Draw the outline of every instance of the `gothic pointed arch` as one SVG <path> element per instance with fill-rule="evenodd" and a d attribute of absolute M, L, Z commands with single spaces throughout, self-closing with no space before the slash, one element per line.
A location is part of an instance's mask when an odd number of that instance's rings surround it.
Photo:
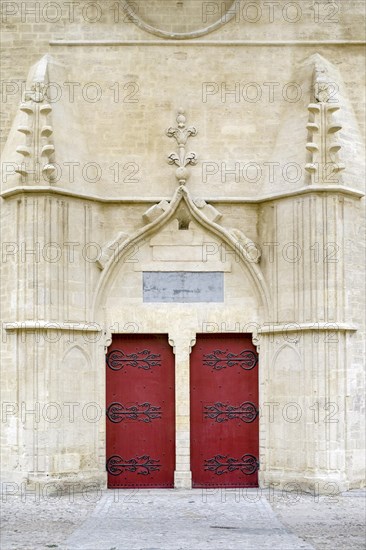
<path fill-rule="evenodd" d="M 74 344 L 66 350 L 63 356 L 62 360 L 62 364 L 65 365 L 70 359 L 74 359 L 81 360 L 86 367 L 86 368 L 90 367 L 91 363 L 91 359 L 87 351 L 81 346 L 77 344 Z"/>
<path fill-rule="evenodd" d="M 295 346 L 287 342 L 279 347 L 276 351 L 272 359 L 271 365 L 272 369 L 276 368 L 279 362 L 279 357 L 282 357 L 286 353 L 290 355 L 292 359 L 296 361 L 299 366 L 303 366 L 302 365 L 303 360 L 299 351 Z"/>
<path fill-rule="evenodd" d="M 187 214 L 202 227 L 217 236 L 220 240 L 228 245 L 238 256 L 252 279 L 261 298 L 262 304 L 266 313 L 270 312 L 271 297 L 259 264 L 260 254 L 256 246 L 242 233 L 237 230 L 230 230 L 216 223 L 217 215 L 211 219 L 202 210 L 202 205 L 199 200 L 194 200 L 185 186 L 181 185 L 177 189 L 170 203 L 166 201 L 149 209 L 155 209 L 154 216 L 145 217 L 148 223 L 129 237 L 124 234 L 119 234 L 113 242 L 107 247 L 115 252 L 109 257 L 106 252 L 100 265 L 102 272 L 96 291 L 93 305 L 93 309 L 96 313 L 103 300 L 103 296 L 113 272 L 133 246 L 143 242 L 149 237 L 158 232 L 175 217 L 183 205 L 185 218 Z"/>

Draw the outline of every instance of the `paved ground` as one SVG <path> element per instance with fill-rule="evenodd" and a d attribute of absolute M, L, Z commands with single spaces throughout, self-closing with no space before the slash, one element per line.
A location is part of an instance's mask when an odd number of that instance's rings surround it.
<path fill-rule="evenodd" d="M 365 491 L 352 491 L 331 499 L 324 497 L 315 498 L 310 495 L 297 496 L 291 493 L 263 493 L 259 499 L 256 490 L 226 490 L 192 491 L 140 490 L 135 492 L 129 491 L 106 491 L 100 494 L 93 493 L 69 495 L 38 500 L 33 494 L 22 499 L 16 496 L 4 498 L 2 503 L 3 531 L 1 538 L 1 550 L 29 550 L 51 548 L 63 550 L 212 550 L 312 550 L 345 549 L 360 550 L 365 548 Z"/>
<path fill-rule="evenodd" d="M 285 526 L 310 543 L 318 550 L 357 550 L 366 548 L 366 490 L 353 490 L 331 498 L 322 496 L 316 499 L 309 494 L 303 494 L 297 499 L 293 493 L 275 493 L 274 498 L 270 499 L 272 508 Z"/>

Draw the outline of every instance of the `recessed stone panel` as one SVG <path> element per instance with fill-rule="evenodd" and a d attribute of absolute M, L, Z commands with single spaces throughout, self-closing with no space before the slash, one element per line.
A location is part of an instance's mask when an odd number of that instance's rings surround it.
<path fill-rule="evenodd" d="M 146 302 L 182 303 L 213 302 L 224 302 L 224 274 L 221 272 L 143 272 L 143 301 Z"/>

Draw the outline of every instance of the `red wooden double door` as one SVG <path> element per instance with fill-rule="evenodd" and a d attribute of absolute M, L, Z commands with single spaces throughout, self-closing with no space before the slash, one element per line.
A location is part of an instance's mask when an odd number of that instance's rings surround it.
<path fill-rule="evenodd" d="M 108 487 L 113 488 L 143 487 L 158 488 L 174 487 L 175 453 L 175 364 L 173 352 L 166 335 L 115 335 L 107 355 L 107 407 L 106 411 L 107 433 L 107 455 Z M 193 487 L 254 487 L 258 485 L 258 459 L 259 445 L 258 422 L 258 357 L 249 335 L 238 334 L 228 335 L 199 335 L 191 354 L 190 381 L 191 466 Z"/>

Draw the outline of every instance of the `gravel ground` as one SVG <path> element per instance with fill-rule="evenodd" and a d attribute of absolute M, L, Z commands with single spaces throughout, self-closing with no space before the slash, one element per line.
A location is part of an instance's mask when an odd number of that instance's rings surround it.
<path fill-rule="evenodd" d="M 60 497 L 49 497 L 36 502 L 34 495 L 28 495 L 26 499 L 15 496 L 4 497 L 1 503 L 2 521 L 1 550 L 30 550 L 52 548 L 73 550 L 65 541 L 84 528 L 82 524 L 91 525 L 96 507 L 100 508 L 103 515 L 103 500 L 108 493 L 109 507 L 114 495 L 109 491 L 103 493 L 103 498 L 95 493 L 68 495 Z M 312 495 L 302 494 L 299 498 L 293 493 L 275 492 L 264 497 L 270 504 L 281 524 L 285 527 L 286 531 L 295 535 L 318 550 L 358 550 L 365 549 L 365 490 L 354 490 L 332 498 L 320 496 L 316 501 Z M 120 492 L 116 497 L 121 510 L 133 507 L 134 502 L 144 506 L 143 493 Z M 210 507 L 220 520 L 222 509 L 222 499 L 217 499 L 216 504 L 210 501 Z M 228 502 L 234 504 L 235 495 L 228 493 L 224 499 Z M 82 548 L 93 550 L 98 546 L 92 542 Z M 215 550 L 212 542 L 206 547 L 210 550 Z M 222 534 L 224 529 L 216 529 L 216 533 Z M 202 502 L 202 495 L 194 497 Z M 224 531 L 230 536 L 234 531 Z M 179 541 L 179 533 L 176 533 L 176 540 Z M 237 546 L 238 550 L 248 546 Z M 273 550 L 283 550 L 278 546 Z M 111 550 L 108 545 L 105 550 Z"/>
<path fill-rule="evenodd" d="M 316 500 L 312 495 L 303 493 L 297 499 L 296 494 L 276 492 L 269 500 L 272 507 L 283 525 L 288 528 L 299 537 L 313 545 L 318 550 L 360 550 L 366 548 L 366 490 L 353 490 L 341 494 L 333 498 L 321 496 Z"/>
<path fill-rule="evenodd" d="M 66 495 L 60 498 L 52 497 L 38 501 L 31 495 L 27 495 L 26 499 L 16 496 L 7 497 L 5 502 L 1 501 L 1 509 L 2 525 L 0 543 L 1 550 L 31 550 L 49 548 L 58 548 L 61 544 L 92 512 L 96 505 L 95 501 L 88 501 L 80 495 Z"/>

